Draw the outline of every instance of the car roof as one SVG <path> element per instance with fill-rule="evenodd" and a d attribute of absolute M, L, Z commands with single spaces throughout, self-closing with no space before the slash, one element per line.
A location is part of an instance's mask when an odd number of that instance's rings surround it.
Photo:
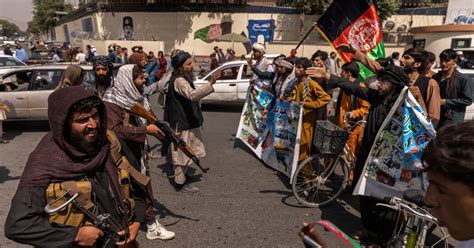
<path fill-rule="evenodd" d="M 8 74 L 11 74 L 18 71 L 40 70 L 55 70 L 59 69 L 59 70 L 63 69 L 65 70 L 69 64 L 73 64 L 75 63 L 71 63 L 67 64 L 54 64 L 36 65 L 32 65 L 24 66 L 8 72 Z M 90 65 L 86 65 L 76 64 L 74 65 L 78 65 L 81 67 L 85 70 L 92 70 L 92 66 Z"/>

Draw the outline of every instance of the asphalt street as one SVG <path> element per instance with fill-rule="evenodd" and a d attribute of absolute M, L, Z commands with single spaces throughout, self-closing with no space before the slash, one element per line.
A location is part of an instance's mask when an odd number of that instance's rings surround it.
<path fill-rule="evenodd" d="M 151 163 L 153 189 L 156 200 L 154 206 L 161 221 L 168 229 L 176 232 L 176 237 L 169 241 L 147 241 L 144 232 L 140 232 L 138 239 L 143 247 L 303 247 L 301 240 L 297 235 L 303 221 L 312 222 L 322 219 L 330 220 L 347 233 L 352 233 L 360 228 L 358 205 L 355 198 L 346 194 L 341 200 L 327 207 L 320 209 L 307 208 L 299 205 L 292 195 L 289 183 L 289 179 L 267 167 L 261 162 L 240 142 L 234 139 L 240 116 L 242 106 L 214 106 L 204 106 L 204 116 L 205 120 L 203 132 L 208 156 L 202 159 L 202 164 L 211 168 L 207 174 L 200 176 L 201 172 L 195 169 L 194 185 L 200 188 L 200 192 L 193 195 L 176 192 L 166 176 L 170 174 L 170 167 L 163 158 L 153 159 Z M 10 122 L 4 124 L 5 138 L 10 140 L 10 144 L 0 144 L 0 247 L 24 247 L 4 238 L 3 225 L 22 172 L 28 156 L 48 130 L 48 122 Z M 321 230 L 322 235 L 332 247 L 344 247 L 330 233 Z M 156 104 L 156 99 L 152 98 L 153 109 L 162 117 L 162 112 Z M 150 137 L 151 145 L 157 150 L 160 146 L 159 142 Z"/>

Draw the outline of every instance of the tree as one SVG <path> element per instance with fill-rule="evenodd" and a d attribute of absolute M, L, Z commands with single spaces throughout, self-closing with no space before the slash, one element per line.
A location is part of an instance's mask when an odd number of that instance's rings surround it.
<path fill-rule="evenodd" d="M 64 0 L 33 0 L 34 7 L 33 14 L 33 20 L 28 23 L 28 31 L 34 34 L 38 34 L 42 32 L 48 32 L 51 28 L 55 26 L 58 19 L 57 12 L 69 12 L 72 10 L 72 6 L 69 4 L 65 4 Z"/>
<path fill-rule="evenodd" d="M 305 13 L 316 14 L 323 14 L 332 2 L 332 0 L 299 0 L 295 1 L 284 1 L 285 5 L 294 7 L 300 10 Z M 400 1 L 394 0 L 373 0 L 378 12 L 380 22 L 384 21 L 394 13 L 400 6 Z"/>
<path fill-rule="evenodd" d="M 11 37 L 15 36 L 15 32 L 17 34 L 21 34 L 21 31 L 17 25 L 6 20 L 0 19 L 0 24 L 2 27 L 3 32 L 0 35 L 4 36 Z"/>

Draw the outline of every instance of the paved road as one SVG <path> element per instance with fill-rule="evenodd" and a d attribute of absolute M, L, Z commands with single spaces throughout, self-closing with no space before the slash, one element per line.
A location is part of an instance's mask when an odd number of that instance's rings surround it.
<path fill-rule="evenodd" d="M 233 138 L 239 121 L 241 106 L 209 106 L 204 109 L 204 135 L 208 156 L 202 159 L 202 163 L 211 168 L 209 173 L 198 179 L 195 184 L 201 191 L 193 196 L 176 192 L 164 176 L 170 170 L 163 158 L 152 160 L 152 180 L 156 202 L 155 206 L 162 223 L 177 233 L 176 238 L 169 241 L 147 241 L 143 232 L 140 233 L 139 240 L 143 247 L 270 247 L 302 247 L 300 239 L 296 235 L 303 221 L 315 221 L 321 219 L 329 219 L 349 233 L 359 229 L 358 211 L 354 209 L 357 205 L 352 197 L 345 195 L 344 200 L 320 210 L 301 207 L 293 197 L 287 179 L 262 164 L 242 145 Z M 48 124 L 44 122 L 30 122 L 26 123 L 5 123 L 6 138 L 11 140 L 10 144 L 0 145 L 0 247 L 23 247 L 5 239 L 3 232 L 3 224 L 9 209 L 11 199 L 15 191 L 27 157 L 48 130 Z M 333 237 L 326 232 L 321 233 L 333 247 L 342 247 L 342 243 L 337 243 Z M 156 111 L 160 112 L 157 106 L 152 106 Z"/>

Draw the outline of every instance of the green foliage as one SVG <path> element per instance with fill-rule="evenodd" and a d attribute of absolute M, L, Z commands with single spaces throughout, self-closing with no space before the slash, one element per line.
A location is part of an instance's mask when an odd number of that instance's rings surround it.
<path fill-rule="evenodd" d="M 72 6 L 69 4 L 65 4 L 64 0 L 33 0 L 34 7 L 33 14 L 33 20 L 28 23 L 28 32 L 35 34 L 38 34 L 42 32 L 47 32 L 51 28 L 55 26 L 58 19 L 56 12 L 58 11 L 65 12 L 69 12 L 72 10 Z"/>
<path fill-rule="evenodd" d="M 297 0 L 295 1 L 286 1 L 284 2 L 286 6 L 291 6 L 296 8 L 305 13 L 316 14 L 323 14 L 324 12 L 329 6 L 332 2 L 332 0 Z M 375 5 L 377 9 L 379 16 L 380 22 L 382 22 L 392 15 L 400 6 L 400 1 L 394 0 L 374 0 Z"/>
<path fill-rule="evenodd" d="M 0 19 L 0 25 L 2 25 L 3 32 L 2 34 L 3 36 L 12 37 L 16 34 L 14 33 L 21 34 L 21 32 L 19 28 L 16 24 L 9 22 L 10 21 Z"/>

